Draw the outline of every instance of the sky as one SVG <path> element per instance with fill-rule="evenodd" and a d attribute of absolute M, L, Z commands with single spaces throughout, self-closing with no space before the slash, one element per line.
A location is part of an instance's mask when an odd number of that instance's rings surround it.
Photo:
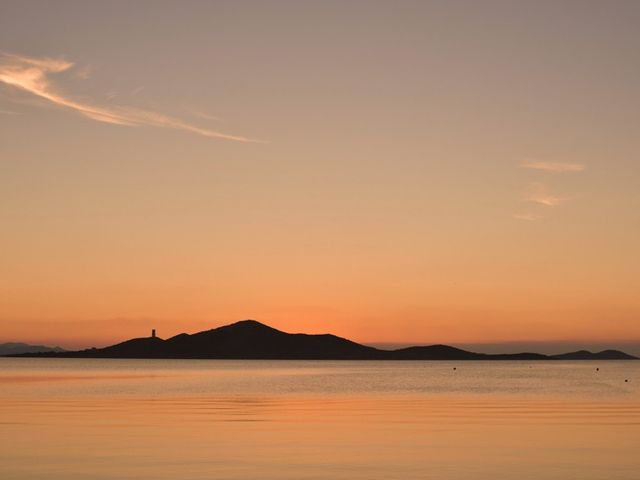
<path fill-rule="evenodd" d="M 633 1 L 207 2 L 187 1 L 41 2 L 0 0 L 0 341 L 24 341 L 76 348 L 108 344 L 157 331 L 160 337 L 205 330 L 250 317 L 289 332 L 332 333 L 366 343 L 444 343 L 466 345 L 640 345 L 640 56 L 640 3 Z"/>

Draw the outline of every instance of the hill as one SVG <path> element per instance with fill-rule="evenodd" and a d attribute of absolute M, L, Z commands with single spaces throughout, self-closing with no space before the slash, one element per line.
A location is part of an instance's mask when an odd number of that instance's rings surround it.
<path fill-rule="evenodd" d="M 556 355 L 552 355 L 552 358 L 564 360 L 624 360 L 637 359 L 635 357 L 617 350 L 606 350 L 595 353 L 585 350 L 581 350 L 579 351 Z"/>
<path fill-rule="evenodd" d="M 183 333 L 168 339 L 162 339 L 154 336 L 134 339 L 100 349 L 96 348 L 74 352 L 25 353 L 26 356 L 66 357 L 77 358 L 130 358 L 205 359 L 262 359 L 317 360 L 535 360 L 632 359 L 636 358 L 622 352 L 611 350 L 595 353 L 584 351 L 552 356 L 534 353 L 488 354 L 472 352 L 445 345 L 418 346 L 392 350 L 384 350 L 364 345 L 330 334 L 315 335 L 298 333 L 287 333 L 253 320 L 244 320 L 229 325 L 192 334 Z"/>

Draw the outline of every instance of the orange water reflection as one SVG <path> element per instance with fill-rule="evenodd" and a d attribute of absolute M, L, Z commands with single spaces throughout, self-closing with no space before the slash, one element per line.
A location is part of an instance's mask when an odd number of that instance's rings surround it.
<path fill-rule="evenodd" d="M 200 392 L 190 383 L 189 393 L 97 394 L 93 382 L 68 370 L 63 383 L 72 394 L 45 394 L 48 385 L 1 381 L 0 410 L 2 445 L 0 452 L 0 477 L 4 479 L 129 479 L 378 479 L 398 478 L 421 479 L 636 479 L 640 466 L 640 404 L 636 395 L 576 398 L 547 395 L 380 393 L 328 393 L 208 391 L 204 383 Z M 123 380 L 105 373 L 102 380 L 110 389 L 123 382 L 154 383 L 149 371 L 138 371 Z M 186 379 L 170 370 L 161 380 L 176 385 Z M 198 376 L 190 369 L 187 377 Z"/>

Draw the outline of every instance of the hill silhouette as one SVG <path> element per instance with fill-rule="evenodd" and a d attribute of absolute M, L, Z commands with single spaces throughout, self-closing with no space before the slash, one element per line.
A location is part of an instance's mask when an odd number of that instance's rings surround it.
<path fill-rule="evenodd" d="M 95 348 L 72 352 L 26 353 L 20 356 L 66 357 L 71 358 L 119 358 L 216 359 L 280 359 L 349 360 L 561 360 L 625 360 L 637 358 L 616 350 L 607 350 L 597 353 L 592 353 L 585 350 L 558 355 L 546 355 L 535 353 L 487 354 L 472 352 L 445 345 L 418 346 L 391 350 L 384 350 L 364 345 L 330 334 L 315 335 L 298 333 L 294 334 L 284 332 L 254 320 L 244 320 L 229 325 L 192 334 L 183 333 L 168 339 L 162 339 L 155 336 L 133 339 L 100 349 Z"/>
<path fill-rule="evenodd" d="M 245 320 L 233 324 L 193 334 L 181 334 L 166 340 L 154 337 L 134 339 L 102 349 L 88 351 L 94 356 L 108 357 L 155 358 L 215 358 L 238 359 L 354 359 L 375 356 L 378 350 L 330 334 L 322 335 L 292 334 L 283 332 L 253 320 Z"/>
<path fill-rule="evenodd" d="M 555 355 L 551 356 L 555 359 L 572 360 L 607 360 L 618 359 L 625 360 L 630 358 L 634 359 L 636 358 L 629 355 L 623 352 L 615 350 L 606 350 L 595 353 L 585 350 L 581 350 L 579 351 Z"/>

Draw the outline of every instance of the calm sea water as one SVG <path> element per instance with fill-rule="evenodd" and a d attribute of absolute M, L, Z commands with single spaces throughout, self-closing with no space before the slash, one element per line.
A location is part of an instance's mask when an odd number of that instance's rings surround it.
<path fill-rule="evenodd" d="M 49 359 L 0 359 L 0 479 L 7 479 L 297 479 L 543 479 L 640 479 L 640 362 L 374 362 L 103 360 Z"/>

